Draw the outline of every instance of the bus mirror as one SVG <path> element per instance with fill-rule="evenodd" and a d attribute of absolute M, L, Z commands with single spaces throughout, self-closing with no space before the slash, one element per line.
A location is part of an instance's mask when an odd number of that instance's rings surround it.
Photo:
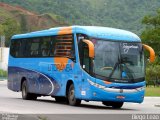
<path fill-rule="evenodd" d="M 95 51 L 94 50 L 94 45 L 91 41 L 84 39 L 83 42 L 87 44 L 89 49 L 89 56 L 90 58 L 94 58 Z"/>
<path fill-rule="evenodd" d="M 148 52 L 149 50 L 150 56 L 150 62 L 154 62 L 155 58 L 155 53 L 153 49 L 153 48 L 150 47 L 150 46 L 143 44 L 143 48 L 147 50 Z"/>

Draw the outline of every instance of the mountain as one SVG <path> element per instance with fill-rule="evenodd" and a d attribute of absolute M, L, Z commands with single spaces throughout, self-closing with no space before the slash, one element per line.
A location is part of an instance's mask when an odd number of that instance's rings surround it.
<path fill-rule="evenodd" d="M 149 14 L 154 14 L 155 11 L 159 8 L 160 8 L 160 1 L 158 0 L 44 0 L 0 0 L 0 1 L 5 2 L 12 5 L 19 5 L 23 7 L 32 11 L 35 11 L 41 14 L 48 13 L 50 13 L 58 15 L 62 17 L 67 22 L 71 24 L 86 25 L 104 26 L 113 27 L 117 28 L 124 29 L 140 34 L 144 27 L 141 23 L 142 18 L 146 15 Z"/>
<path fill-rule="evenodd" d="M 9 46 L 9 41 L 12 35 L 17 34 L 29 32 L 44 29 L 51 28 L 57 26 L 61 26 L 68 25 L 68 23 L 64 22 L 64 18 L 60 16 L 53 13 L 45 13 L 41 14 L 34 12 L 32 12 L 19 6 L 14 6 L 4 3 L 0 2 L 0 36 L 4 35 L 5 37 L 6 35 L 6 46 Z"/>
<path fill-rule="evenodd" d="M 4 3 L 0 3 L 0 24 L 7 22 L 5 21 L 11 19 L 17 21 L 18 23 L 21 27 L 21 32 L 27 32 L 36 30 L 49 28 L 57 26 L 61 26 L 66 25 L 66 24 L 62 18 L 63 17 L 61 17 L 57 15 L 48 13 L 42 14 L 38 14 L 34 12 L 29 11 L 19 6 L 12 6 Z"/>
<path fill-rule="evenodd" d="M 63 18 L 57 15 L 48 13 L 42 14 L 38 14 L 34 12 L 31 12 L 19 6 L 12 6 L 4 3 L 0 3 L 0 23 L 1 25 L 4 21 L 5 23 L 7 19 L 11 19 L 17 21 L 18 23 L 21 27 L 21 32 L 27 32 L 36 30 L 49 28 L 61 25 L 62 26 L 66 24 L 63 19 Z"/>

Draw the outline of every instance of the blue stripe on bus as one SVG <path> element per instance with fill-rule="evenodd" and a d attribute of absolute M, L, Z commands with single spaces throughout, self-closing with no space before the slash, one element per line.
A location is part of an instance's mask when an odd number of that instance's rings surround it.
<path fill-rule="evenodd" d="M 25 77 L 27 80 L 28 85 L 29 83 L 28 87 L 29 85 L 29 91 L 34 93 L 34 92 L 39 93 L 46 95 L 55 95 L 59 90 L 59 86 L 54 78 L 47 75 L 43 73 L 33 70 L 31 70 L 19 67 L 9 67 L 9 81 L 12 81 L 14 86 L 14 89 L 19 89 L 16 87 L 20 86 L 20 83 L 18 82 L 22 81 L 17 79 Z"/>

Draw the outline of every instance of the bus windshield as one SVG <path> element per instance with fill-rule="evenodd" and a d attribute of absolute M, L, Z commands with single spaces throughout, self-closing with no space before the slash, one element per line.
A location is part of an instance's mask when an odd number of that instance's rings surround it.
<path fill-rule="evenodd" d="M 101 79 L 110 81 L 111 82 L 115 82 L 132 83 L 144 81 L 144 74 L 145 76 L 144 67 L 144 59 L 143 48 L 141 43 L 127 42 L 116 42 L 103 40 L 97 39 L 92 39 L 93 44 L 94 42 L 95 47 L 95 51 L 94 68 L 94 72 L 96 77 Z"/>

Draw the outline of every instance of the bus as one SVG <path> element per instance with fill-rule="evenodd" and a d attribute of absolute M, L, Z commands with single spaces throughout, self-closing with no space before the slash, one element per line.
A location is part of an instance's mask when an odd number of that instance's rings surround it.
<path fill-rule="evenodd" d="M 80 105 L 82 100 L 87 101 L 99 101 L 103 104 L 115 108 L 121 108 L 125 102 L 142 103 L 144 98 L 146 81 L 145 83 L 145 65 L 144 50 L 148 51 L 150 56 L 149 58 L 150 62 L 153 62 L 155 58 L 155 52 L 150 46 L 143 44 L 138 36 L 131 32 L 119 29 L 105 27 L 91 26 L 68 26 L 66 27 L 62 27 L 52 28 L 45 30 L 28 33 L 24 34 L 14 35 L 11 39 L 8 68 L 8 89 L 17 92 L 22 92 L 22 98 L 25 100 L 35 100 L 41 96 L 51 96 L 58 102 L 67 102 L 68 104 L 73 106 Z"/>

